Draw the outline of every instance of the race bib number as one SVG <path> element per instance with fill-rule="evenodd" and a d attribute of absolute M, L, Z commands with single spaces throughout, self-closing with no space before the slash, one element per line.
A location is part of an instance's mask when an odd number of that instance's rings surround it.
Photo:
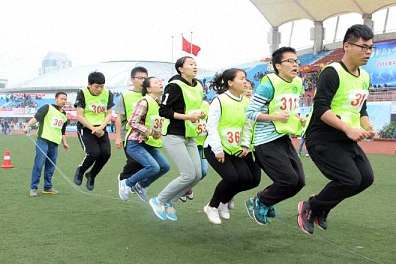
<path fill-rule="evenodd" d="M 360 111 L 369 94 L 367 90 L 351 90 L 348 96 L 350 105 L 354 108 L 355 108 L 359 111 Z"/>
<path fill-rule="evenodd" d="M 241 130 L 242 129 L 236 128 L 227 128 L 222 131 L 223 135 L 222 135 L 227 141 L 229 145 L 238 145 L 240 144 Z"/>
<path fill-rule="evenodd" d="M 197 132 L 199 136 L 206 136 L 207 134 L 206 122 L 203 120 L 199 120 L 197 127 Z"/>
<path fill-rule="evenodd" d="M 165 119 L 159 116 L 152 116 L 151 119 L 151 129 L 152 127 L 153 131 L 160 132 L 162 131 L 162 127 L 164 120 Z"/>
<path fill-rule="evenodd" d="M 88 106 L 90 111 L 95 113 L 97 114 L 101 113 L 106 112 L 106 106 L 102 104 L 91 104 Z"/>
<path fill-rule="evenodd" d="M 63 127 L 64 121 L 62 119 L 52 118 L 51 123 L 51 127 L 54 128 L 61 129 Z"/>
<path fill-rule="evenodd" d="M 282 94 L 281 96 L 277 97 L 277 101 L 280 110 L 290 112 L 297 112 L 299 108 L 299 96 L 295 94 Z"/>

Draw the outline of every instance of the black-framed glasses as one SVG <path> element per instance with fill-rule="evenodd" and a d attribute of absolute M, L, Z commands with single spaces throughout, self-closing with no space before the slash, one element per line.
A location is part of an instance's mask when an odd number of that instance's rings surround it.
<path fill-rule="evenodd" d="M 359 47 L 361 48 L 361 52 L 367 52 L 368 50 L 373 51 L 375 48 L 374 44 L 373 46 L 360 45 L 355 43 L 349 42 L 348 43 L 354 46 Z"/>
<path fill-rule="evenodd" d="M 137 77 L 136 76 L 132 77 L 133 79 L 144 80 L 147 78 L 145 77 L 139 76 Z"/>
<path fill-rule="evenodd" d="M 300 60 L 298 59 L 289 58 L 289 59 L 282 60 L 281 63 L 286 62 L 290 63 L 291 64 L 295 63 L 299 65 L 300 64 Z"/>

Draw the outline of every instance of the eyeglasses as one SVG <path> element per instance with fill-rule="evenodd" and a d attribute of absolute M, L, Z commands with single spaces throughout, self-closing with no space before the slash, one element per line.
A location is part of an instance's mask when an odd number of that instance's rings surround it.
<path fill-rule="evenodd" d="M 282 59 L 281 63 L 286 62 L 287 62 L 291 64 L 295 63 L 299 65 L 300 64 L 300 60 L 298 59 L 294 59 L 291 58 L 283 60 Z"/>
<path fill-rule="evenodd" d="M 131 77 L 134 79 L 143 80 L 147 78 L 145 77 L 140 76 L 136 77 Z"/>
<path fill-rule="evenodd" d="M 367 52 L 368 50 L 373 51 L 375 48 L 375 46 L 368 46 L 356 44 L 357 43 L 347 42 L 350 44 L 354 46 L 359 47 L 361 48 L 361 52 Z"/>

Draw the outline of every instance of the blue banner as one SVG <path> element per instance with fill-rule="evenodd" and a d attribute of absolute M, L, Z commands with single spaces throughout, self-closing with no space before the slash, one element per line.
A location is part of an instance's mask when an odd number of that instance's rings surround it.
<path fill-rule="evenodd" d="M 371 79 L 372 87 L 377 89 L 390 88 L 396 88 L 396 40 L 391 40 L 389 41 L 379 42 L 375 43 L 375 49 L 368 63 L 363 68 L 369 72 Z"/>

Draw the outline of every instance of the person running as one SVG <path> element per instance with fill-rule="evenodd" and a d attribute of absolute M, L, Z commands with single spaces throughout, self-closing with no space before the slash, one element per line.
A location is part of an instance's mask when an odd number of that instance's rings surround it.
<path fill-rule="evenodd" d="M 88 86 L 78 92 L 76 99 L 75 106 L 77 109 L 77 121 L 78 137 L 83 149 L 86 154 L 82 162 L 76 169 L 74 178 L 74 182 L 77 186 L 82 184 L 84 173 L 87 180 L 86 187 L 91 192 L 94 188 L 95 178 L 107 162 L 111 155 L 111 147 L 107 131 L 105 129 L 111 119 L 113 103 L 113 95 L 108 89 L 104 87 L 105 81 L 105 76 L 100 72 L 91 72 L 88 77 Z M 85 172 L 92 166 L 91 171 Z"/>
<path fill-rule="evenodd" d="M 301 135 L 303 126 L 303 122 L 298 115 L 299 109 L 299 99 L 304 91 L 301 78 L 297 77 L 299 66 L 296 51 L 290 47 L 281 47 L 272 54 L 272 61 L 275 73 L 271 73 L 264 76 L 254 93 L 249 105 L 247 112 L 247 116 L 250 120 L 257 121 L 254 130 L 253 142 L 255 150 L 255 159 L 261 168 L 274 183 L 261 191 L 254 197 L 247 200 L 245 204 L 250 217 L 254 219 L 258 224 L 267 224 L 269 221 L 268 217 L 276 217 L 274 205 L 297 194 L 305 185 L 305 179 L 302 164 L 290 139 L 290 135 Z M 251 135 L 245 134 L 249 140 Z"/>
<path fill-rule="evenodd" d="M 201 170 L 202 176 L 201 180 L 207 175 L 208 167 L 208 163 L 205 157 L 203 152 L 204 152 L 203 148 L 204 142 L 207 136 L 207 127 L 206 129 L 207 118 L 209 110 L 209 104 L 205 95 L 202 103 L 201 108 L 201 109 L 205 115 L 205 118 L 198 121 L 199 122 L 197 126 L 197 132 L 198 136 L 195 139 L 198 149 L 201 161 Z M 187 202 L 187 199 L 192 200 L 194 199 L 194 194 L 192 188 L 188 190 L 187 191 L 183 197 L 182 195 L 179 199 L 183 202 Z"/>
<path fill-rule="evenodd" d="M 149 202 L 156 216 L 162 220 L 167 219 L 177 221 L 176 211 L 173 204 L 201 179 L 201 162 L 197 146 L 194 138 L 197 138 L 197 126 L 199 120 L 205 118 L 205 114 L 200 110 L 203 98 L 203 87 L 195 78 L 197 74 L 197 66 L 195 61 L 191 56 L 186 56 L 176 60 L 175 67 L 178 74 L 172 77 L 165 89 L 159 111 L 160 116 L 170 120 L 167 129 L 167 133 L 163 140 L 165 149 L 177 166 L 179 172 L 179 176 L 173 180 L 155 197 L 151 198 Z"/>
<path fill-rule="evenodd" d="M 209 109 L 209 115 L 207 124 L 208 136 L 205 142 L 204 154 L 212 168 L 219 174 L 222 179 L 217 185 L 210 202 L 203 208 L 210 222 L 214 224 L 221 224 L 221 218 L 226 219 L 230 219 L 228 204 L 233 197 L 240 192 L 251 189 L 259 185 L 260 181 L 260 169 L 253 160 L 253 156 L 248 147 L 243 149 L 240 144 L 240 140 L 246 117 L 245 113 L 249 102 L 247 98 L 242 96 L 246 85 L 246 74 L 242 69 L 231 68 L 215 76 L 212 86 L 215 91 L 220 94 L 212 102 Z"/>
<path fill-rule="evenodd" d="M 135 192 L 139 196 L 141 200 L 147 202 L 147 197 L 146 190 L 139 183 L 143 181 L 150 182 L 150 184 L 161 176 L 168 172 L 170 168 L 168 162 L 159 150 L 162 146 L 162 127 L 163 119 L 159 115 L 159 104 L 163 89 L 162 81 L 153 77 L 143 80 L 142 91 L 143 99 L 137 102 L 135 109 L 129 121 L 130 128 L 128 132 L 126 149 L 127 155 L 138 162 L 143 168 L 126 179 L 121 180 L 120 184 L 121 186 L 119 193 L 120 199 L 126 201 L 131 191 Z"/>
<path fill-rule="evenodd" d="M 369 161 L 357 142 L 367 138 L 372 138 L 375 134 L 367 114 L 366 100 L 369 94 L 370 80 L 369 75 L 361 66 L 367 63 L 373 51 L 373 31 L 365 25 L 354 25 L 347 30 L 343 42 L 344 54 L 340 62 L 334 62 L 324 68 L 319 77 L 318 86 L 314 100 L 313 113 L 306 132 L 306 145 L 312 160 L 322 173 L 330 182 L 317 194 L 305 201 L 301 201 L 298 205 L 298 227 L 307 234 L 314 234 L 314 222 L 322 229 L 327 229 L 327 217 L 330 211 L 345 199 L 358 194 L 370 186 L 374 180 L 373 171 Z"/>
<path fill-rule="evenodd" d="M 148 76 L 148 72 L 146 68 L 139 66 L 133 68 L 130 75 L 132 84 L 127 90 L 122 93 L 121 98 L 117 103 L 115 107 L 115 111 L 117 115 L 115 122 L 116 129 L 116 133 L 115 142 L 117 148 L 123 148 L 127 159 L 122 171 L 118 176 L 119 189 L 121 187 L 120 182 L 121 180 L 129 178 L 130 175 L 142 169 L 142 166 L 128 155 L 127 156 L 126 149 L 125 138 L 127 130 L 130 128 L 128 124 L 128 118 L 130 118 L 134 110 L 136 103 L 143 97 L 142 92 L 142 86 L 143 82 Z M 145 184 L 142 184 L 145 188 Z"/>
<path fill-rule="evenodd" d="M 67 142 L 65 134 L 67 123 L 66 113 L 63 109 L 67 101 L 67 94 L 64 92 L 57 92 L 55 95 L 55 104 L 47 104 L 38 109 L 34 117 L 29 120 L 25 127 L 25 133 L 28 133 L 31 126 L 39 122 L 39 129 L 37 134 L 36 149 L 36 153 L 31 178 L 30 196 L 34 197 L 38 196 L 38 186 L 40 179 L 43 166 L 45 166 L 44 171 L 44 187 L 42 193 L 45 194 L 57 194 L 58 192 L 53 188 L 52 179 L 53 174 L 54 174 L 58 151 L 58 146 L 61 142 L 65 150 L 69 150 L 69 146 Z"/>

